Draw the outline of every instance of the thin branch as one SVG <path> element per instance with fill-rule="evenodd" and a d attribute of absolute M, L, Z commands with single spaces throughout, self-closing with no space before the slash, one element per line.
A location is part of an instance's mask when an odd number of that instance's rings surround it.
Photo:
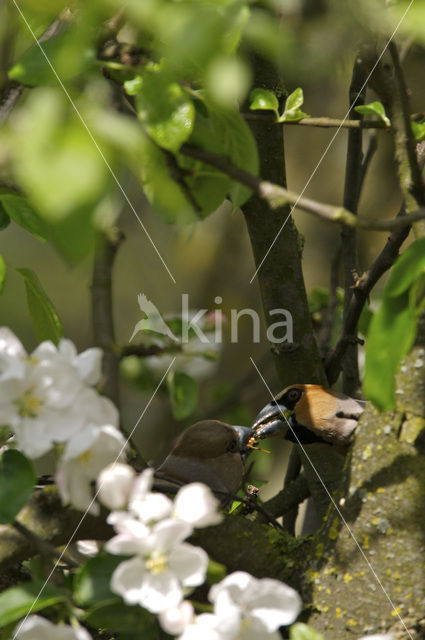
<path fill-rule="evenodd" d="M 362 177 L 362 129 L 351 129 L 348 134 L 343 204 L 344 208 L 357 215 Z M 355 275 L 358 271 L 357 232 L 355 228 L 343 225 L 341 231 L 342 258 L 344 275 L 344 304 L 343 317 L 346 317 L 351 289 L 355 283 Z M 349 93 L 350 116 L 362 122 L 362 115 L 355 112 L 355 107 L 365 103 L 365 88 L 367 75 L 360 55 L 355 58 Z M 343 364 L 343 391 L 349 395 L 353 395 L 360 385 L 357 344 L 354 343 L 347 348 Z"/>
<path fill-rule="evenodd" d="M 322 313 L 322 320 L 321 325 L 318 331 L 318 340 L 322 355 L 327 354 L 329 350 L 334 326 L 335 314 L 338 303 L 337 291 L 339 282 L 338 273 L 341 257 L 341 244 L 339 244 L 336 249 L 330 263 L 330 273 L 329 296 L 328 304 Z"/>
<path fill-rule="evenodd" d="M 290 491 L 293 492 L 295 486 L 292 486 L 300 476 L 302 465 L 298 447 L 292 446 L 290 454 L 287 469 L 285 474 L 283 491 L 286 501 L 289 488 L 291 485 L 292 487 Z M 295 530 L 296 520 L 298 516 L 300 502 L 296 502 L 292 507 L 288 508 L 286 504 L 282 504 L 283 496 L 279 494 L 280 498 L 279 503 L 279 509 L 283 512 L 280 514 L 285 516 L 283 522 L 285 530 L 292 535 L 295 536 Z"/>
<path fill-rule="evenodd" d="M 77 568 L 79 565 L 67 554 L 61 553 L 53 544 L 37 535 L 32 531 L 31 531 L 20 522 L 15 520 L 12 526 L 21 534 L 27 538 L 28 542 L 38 551 L 40 555 L 54 559 L 56 562 L 59 558 L 71 568 Z"/>
<path fill-rule="evenodd" d="M 376 132 L 373 132 L 369 135 L 368 144 L 361 167 L 361 172 L 359 186 L 360 192 L 361 192 L 364 184 L 367 172 L 370 166 L 372 160 L 377 150 L 378 146 L 377 137 Z"/>
<path fill-rule="evenodd" d="M 389 131 L 390 127 L 385 122 L 378 120 L 360 120 L 354 119 L 350 120 L 346 120 L 324 117 L 318 117 L 306 118 L 296 121 L 291 121 L 277 122 L 275 116 L 271 114 L 247 112 L 242 114 L 247 121 L 259 120 L 263 120 L 267 122 L 272 122 L 278 125 L 291 125 L 308 126 L 324 128 L 337 128 L 360 129 L 377 129 Z"/>
<path fill-rule="evenodd" d="M 263 507 L 271 517 L 278 518 L 286 514 L 310 496 L 310 492 L 307 480 L 304 474 L 302 472 L 297 478 L 275 496 L 263 504 Z"/>
<path fill-rule="evenodd" d="M 102 392 L 107 396 L 118 406 L 119 402 L 119 375 L 118 370 L 119 360 L 114 350 L 115 338 L 113 315 L 112 280 L 113 265 L 117 251 L 123 239 L 123 235 L 119 234 L 113 240 L 105 235 L 99 236 L 95 253 L 91 291 L 93 334 L 95 345 L 103 349 L 104 353 L 103 360 L 103 381 Z"/>
<path fill-rule="evenodd" d="M 83 517 L 80 511 L 64 508 L 58 494 L 50 487 L 45 490 L 36 491 L 20 513 L 17 519 L 24 527 L 43 541 L 55 547 L 66 544 L 72 539 L 83 539 L 108 540 L 113 534 L 113 528 L 107 524 L 104 517 L 97 518 L 89 514 Z M 0 571 L 17 564 L 39 552 L 38 546 L 25 535 L 12 525 L 0 525 Z"/>
<path fill-rule="evenodd" d="M 133 355 L 142 358 L 160 355 L 164 354 L 177 353 L 181 352 L 183 349 L 183 345 L 173 343 L 165 346 L 159 345 L 125 345 L 118 350 L 120 360 L 121 359 Z"/>
<path fill-rule="evenodd" d="M 276 184 L 261 179 L 232 164 L 226 156 L 221 155 L 186 144 L 184 144 L 179 151 L 183 154 L 200 160 L 215 167 L 233 179 L 250 188 L 260 197 L 267 201 L 271 209 L 277 209 L 288 204 L 295 205 L 306 212 L 316 215 L 326 221 L 366 229 L 380 231 L 391 231 L 425 219 L 425 208 L 421 208 L 402 218 L 396 218 L 389 220 L 370 220 L 357 216 L 342 207 L 326 204 L 307 198 L 300 198 L 298 194 Z"/>
<path fill-rule="evenodd" d="M 424 185 L 417 155 L 414 150 L 416 146 L 411 125 L 408 93 L 397 47 L 394 42 L 390 42 L 389 49 L 394 66 L 395 84 L 391 106 L 391 117 L 394 133 L 395 153 L 398 165 L 398 172 L 400 185 L 403 195 L 407 214 L 425 206 L 425 198 Z M 415 233 L 420 236 L 425 235 L 425 222 L 414 226 Z"/>
<path fill-rule="evenodd" d="M 348 346 L 356 339 L 358 322 L 363 308 L 372 289 L 384 273 L 391 268 L 399 254 L 399 249 L 409 234 L 411 227 L 405 226 L 393 231 L 389 237 L 386 244 L 367 272 L 360 277 L 351 295 L 345 318 L 341 335 L 334 347 L 328 355 L 325 366 L 328 379 L 330 385 L 334 384 L 339 375 L 344 357 Z M 405 217 L 403 207 L 399 212 L 398 217 Z"/>
<path fill-rule="evenodd" d="M 357 327 L 360 315 L 372 289 L 384 273 L 392 267 L 399 254 L 399 249 L 410 233 L 411 225 L 393 230 L 383 248 L 367 272 L 360 277 L 351 295 L 349 305 L 340 337 L 327 358 L 325 366 L 329 384 L 333 384 L 338 377 L 347 347 L 357 336 Z M 425 165 L 425 140 L 416 145 L 416 154 L 419 168 L 421 172 Z M 398 214 L 396 220 L 406 220 L 404 204 Z"/>

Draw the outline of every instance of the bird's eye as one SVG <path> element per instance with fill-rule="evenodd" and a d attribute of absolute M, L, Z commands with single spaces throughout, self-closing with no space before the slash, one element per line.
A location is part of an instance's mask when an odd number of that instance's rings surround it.
<path fill-rule="evenodd" d="M 292 388 L 288 390 L 287 394 L 286 394 L 289 401 L 293 403 L 297 402 L 300 398 L 302 394 L 301 390 L 297 388 Z"/>
<path fill-rule="evenodd" d="M 234 453 L 236 453 L 238 450 L 238 443 L 236 439 L 234 440 L 232 440 L 227 449 L 227 452 Z"/>

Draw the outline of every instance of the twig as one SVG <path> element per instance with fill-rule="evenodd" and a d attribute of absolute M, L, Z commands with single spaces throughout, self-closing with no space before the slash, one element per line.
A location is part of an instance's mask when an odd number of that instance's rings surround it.
<path fill-rule="evenodd" d="M 232 164 L 226 156 L 218 154 L 186 144 L 184 144 L 179 151 L 183 154 L 200 160 L 217 168 L 228 176 L 252 189 L 258 196 L 267 201 L 271 209 L 277 209 L 288 204 L 295 205 L 306 212 L 316 215 L 326 221 L 366 229 L 381 231 L 389 231 L 410 225 L 417 221 L 425 219 L 425 208 L 421 208 L 402 218 L 396 218 L 389 220 L 369 220 L 360 216 L 356 216 L 351 212 L 341 207 L 326 204 L 307 198 L 300 198 L 298 194 L 276 184 L 261 179 Z"/>
<path fill-rule="evenodd" d="M 341 244 L 339 244 L 331 260 L 330 269 L 330 274 L 329 297 L 327 308 L 322 313 L 322 323 L 318 333 L 318 339 L 320 348 L 322 355 L 327 354 L 329 350 L 331 341 L 335 318 L 335 314 L 338 302 L 337 292 L 339 280 L 338 275 L 338 271 L 341 258 Z"/>
<path fill-rule="evenodd" d="M 335 382 L 339 374 L 343 357 L 348 344 L 356 338 L 357 326 L 361 312 L 373 288 L 382 275 L 393 265 L 399 254 L 399 249 L 410 233 L 411 226 L 406 226 L 393 230 L 384 247 L 367 272 L 361 276 L 351 295 L 349 305 L 340 338 L 327 358 L 325 367 L 328 379 L 331 385 Z M 416 152 L 419 168 L 421 172 L 425 164 L 425 140 L 416 145 Z M 406 219 L 404 206 L 402 206 L 396 219 Z"/>
<path fill-rule="evenodd" d="M 377 120 L 360 120 L 354 119 L 350 120 L 346 120 L 324 117 L 304 118 L 297 121 L 285 121 L 281 123 L 277 122 L 274 115 L 270 114 L 262 114 L 249 112 L 241 114 L 247 120 L 263 120 L 265 121 L 283 125 L 293 125 L 308 126 L 326 128 L 370 129 L 377 129 L 389 131 L 390 127 L 385 122 Z"/>
<path fill-rule="evenodd" d="M 71 568 L 77 568 L 79 565 L 67 554 L 60 553 L 57 548 L 47 540 L 43 539 L 31 531 L 21 523 L 15 520 L 12 525 L 17 531 L 25 537 L 34 548 L 38 551 L 40 555 L 49 557 L 55 560 L 59 558 Z"/>
<path fill-rule="evenodd" d="M 391 105 L 391 117 L 394 133 L 395 153 L 398 165 L 399 180 L 405 204 L 407 215 L 425 205 L 424 185 L 415 148 L 415 142 L 411 125 L 409 111 L 409 100 L 405 81 L 396 44 L 392 41 L 389 45 L 389 49 L 394 66 L 395 80 L 395 88 Z M 425 223 L 414 225 L 416 235 L 425 235 Z"/>
<path fill-rule="evenodd" d="M 366 175 L 371 163 L 372 159 L 376 152 L 378 147 L 377 136 L 375 131 L 369 135 L 368 144 L 361 167 L 361 171 L 360 175 L 359 186 L 360 193 L 361 193 L 364 183 Z"/>
<path fill-rule="evenodd" d="M 409 234 L 411 227 L 405 226 L 393 231 L 389 237 L 386 244 L 367 272 L 361 276 L 350 297 L 349 303 L 342 330 L 341 335 L 331 352 L 328 355 L 325 366 L 328 379 L 330 385 L 334 384 L 339 375 L 344 357 L 349 344 L 356 339 L 358 322 L 363 308 L 367 300 L 372 289 L 380 278 L 394 263 L 399 253 L 399 249 Z M 403 207 L 397 216 L 403 217 L 404 213 Z"/>
<path fill-rule="evenodd" d="M 302 466 L 298 448 L 299 447 L 293 446 L 290 453 L 289 459 L 284 481 L 283 493 L 288 490 L 289 486 L 293 485 L 296 480 L 301 477 L 301 468 Z M 297 502 L 290 508 L 285 508 L 281 515 L 285 515 L 283 522 L 284 528 L 287 532 L 294 536 L 295 536 L 295 525 L 299 510 L 299 502 Z M 282 502 L 279 502 L 279 510 L 283 508 Z"/>
<path fill-rule="evenodd" d="M 302 472 L 296 479 L 274 497 L 264 503 L 263 507 L 271 517 L 278 518 L 283 516 L 310 496 L 310 492 L 307 480 L 304 474 Z"/>
<path fill-rule="evenodd" d="M 345 209 L 357 214 L 362 174 L 362 129 L 351 129 L 348 134 L 343 205 Z M 344 276 L 344 300 L 343 319 L 347 312 L 351 290 L 355 283 L 355 275 L 358 271 L 357 237 L 356 228 L 343 225 L 341 231 L 342 256 Z M 361 57 L 356 55 L 349 92 L 350 116 L 362 122 L 362 115 L 356 113 L 355 107 L 365 103 L 365 86 L 367 77 Z M 357 344 L 352 344 L 347 347 L 343 364 L 343 391 L 349 395 L 353 395 L 360 385 Z"/>
<path fill-rule="evenodd" d="M 118 406 L 119 402 L 119 375 L 118 370 L 119 360 L 113 348 L 115 341 L 113 314 L 112 287 L 112 271 L 116 253 L 124 237 L 120 234 L 114 239 L 109 238 L 105 235 L 99 236 L 95 252 L 91 292 L 93 329 L 94 343 L 104 350 L 103 363 L 103 385 L 102 392 L 107 396 Z"/>
<path fill-rule="evenodd" d="M 163 345 L 126 345 L 118 349 L 119 357 L 121 359 L 132 355 L 143 358 L 165 354 L 177 353 L 182 351 L 184 345 L 172 343 L 172 344 L 161 346 Z"/>
<path fill-rule="evenodd" d="M 191 190 L 185 180 L 184 169 L 179 166 L 174 155 L 170 152 L 162 148 L 161 150 L 165 157 L 169 174 L 172 179 L 178 184 L 189 203 L 193 209 L 197 217 L 202 220 L 201 208 L 195 198 Z"/>

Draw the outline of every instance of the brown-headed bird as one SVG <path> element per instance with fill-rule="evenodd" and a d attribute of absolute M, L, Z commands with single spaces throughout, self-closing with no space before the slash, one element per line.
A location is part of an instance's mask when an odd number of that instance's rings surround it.
<path fill-rule="evenodd" d="M 358 421 L 364 409 L 364 401 L 357 400 L 328 388 L 313 384 L 295 384 L 286 388 L 277 395 L 275 399 L 264 407 L 257 416 L 252 427 L 253 432 L 251 441 L 279 435 L 285 439 L 298 443 L 305 444 L 324 441 L 332 444 L 347 445 L 352 441 Z"/>
<path fill-rule="evenodd" d="M 167 483 L 174 487 L 193 482 L 202 482 L 209 486 L 212 490 L 223 503 L 227 502 L 237 491 L 241 487 L 244 471 L 244 462 L 241 454 L 246 450 L 245 446 L 251 434 L 251 428 L 230 425 L 217 420 L 205 420 L 196 423 L 184 431 L 165 460 L 155 473 L 155 487 L 167 492 Z"/>

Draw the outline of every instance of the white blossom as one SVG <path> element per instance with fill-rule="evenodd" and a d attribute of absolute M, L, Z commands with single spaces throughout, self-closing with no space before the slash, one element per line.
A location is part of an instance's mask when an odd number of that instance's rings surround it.
<path fill-rule="evenodd" d="M 96 515 L 99 511 L 99 505 L 95 503 L 91 504 L 93 498 L 92 493 L 91 482 L 96 480 L 101 471 L 112 462 L 124 458 L 124 450 L 125 440 L 121 433 L 112 425 L 105 425 L 101 427 L 91 425 L 79 431 L 71 437 L 66 445 L 56 476 L 57 485 L 64 503 L 68 503 L 81 510 L 85 510 L 91 503 L 90 512 Z"/>
<path fill-rule="evenodd" d="M 113 523 L 119 534 L 105 544 L 106 551 L 117 554 L 136 554 L 130 560 L 120 563 L 113 573 L 111 581 L 111 590 L 122 596 L 126 603 L 140 605 L 152 612 L 157 613 L 179 605 L 183 598 L 183 588 L 188 587 L 196 587 L 204 582 L 209 558 L 203 549 L 191 545 L 182 541 L 192 532 L 192 527 L 187 523 L 171 519 L 165 519 L 150 527 L 136 519 L 114 512 L 108 521 Z"/>
<path fill-rule="evenodd" d="M 220 622 L 226 624 L 227 637 L 236 637 L 251 640 L 265 638 L 280 640 L 280 635 L 277 630 L 281 625 L 288 625 L 295 621 L 301 609 L 301 600 L 297 592 L 286 584 L 270 578 L 257 579 L 247 573 L 238 571 L 231 574 L 218 584 L 213 585 L 209 593 L 209 600 L 214 603 L 214 613 L 218 618 Z"/>
<path fill-rule="evenodd" d="M 217 510 L 219 506 L 219 501 L 213 494 L 209 487 L 201 483 L 196 482 L 183 486 L 178 492 L 174 501 L 173 515 L 177 518 L 189 523 L 195 527 L 204 527 L 218 524 L 222 521 L 223 517 Z"/>
<path fill-rule="evenodd" d="M 36 458 L 45 453 L 50 449 L 54 442 L 65 442 L 73 432 L 84 424 L 84 416 L 77 411 L 76 400 L 82 384 L 71 368 L 43 362 L 36 365 L 28 363 L 22 376 L 18 377 L 3 379 L 0 385 L 0 423 L 9 426 L 16 435 L 19 446 L 29 458 Z M 16 372 L 16 367 L 12 366 L 12 370 Z"/>
<path fill-rule="evenodd" d="M 227 629 L 221 625 L 220 621 L 216 615 L 208 613 L 204 613 L 195 617 L 190 624 L 187 625 L 183 632 L 179 637 L 178 640 L 232 640 L 235 636 L 225 630 Z"/>
<path fill-rule="evenodd" d="M 150 491 L 153 483 L 154 469 L 148 468 L 141 473 L 135 481 L 129 497 L 128 510 L 132 514 L 142 522 L 149 523 L 162 520 L 171 514 L 173 502 L 167 496 L 161 493 L 155 493 Z"/>
<path fill-rule="evenodd" d="M 121 509 L 127 504 L 136 474 L 133 468 L 127 465 L 114 462 L 103 469 L 97 479 L 97 495 L 99 500 L 107 507 L 112 510 Z"/>
<path fill-rule="evenodd" d="M 163 630 L 170 634 L 175 635 L 181 634 L 195 619 L 194 608 L 190 601 L 182 601 L 178 606 L 169 608 L 159 613 L 158 618 L 160 624 Z"/>
<path fill-rule="evenodd" d="M 15 630 L 15 636 L 16 640 L 92 640 L 90 635 L 87 630 L 82 627 L 73 627 L 61 624 L 56 625 L 41 616 L 33 615 L 27 618 L 24 622 L 20 623 Z"/>
<path fill-rule="evenodd" d="M 71 340 L 61 340 L 57 348 L 51 341 L 42 342 L 29 356 L 20 342 L 12 332 L 6 328 L 0 328 L 0 424 L 7 426 L 14 432 L 19 447 L 29 458 L 36 458 L 49 451 L 55 443 L 63 443 L 79 430 L 90 424 L 101 426 L 105 424 L 118 425 L 118 413 L 113 404 L 90 387 L 99 380 L 102 354 L 99 348 L 88 349 L 79 355 Z"/>

